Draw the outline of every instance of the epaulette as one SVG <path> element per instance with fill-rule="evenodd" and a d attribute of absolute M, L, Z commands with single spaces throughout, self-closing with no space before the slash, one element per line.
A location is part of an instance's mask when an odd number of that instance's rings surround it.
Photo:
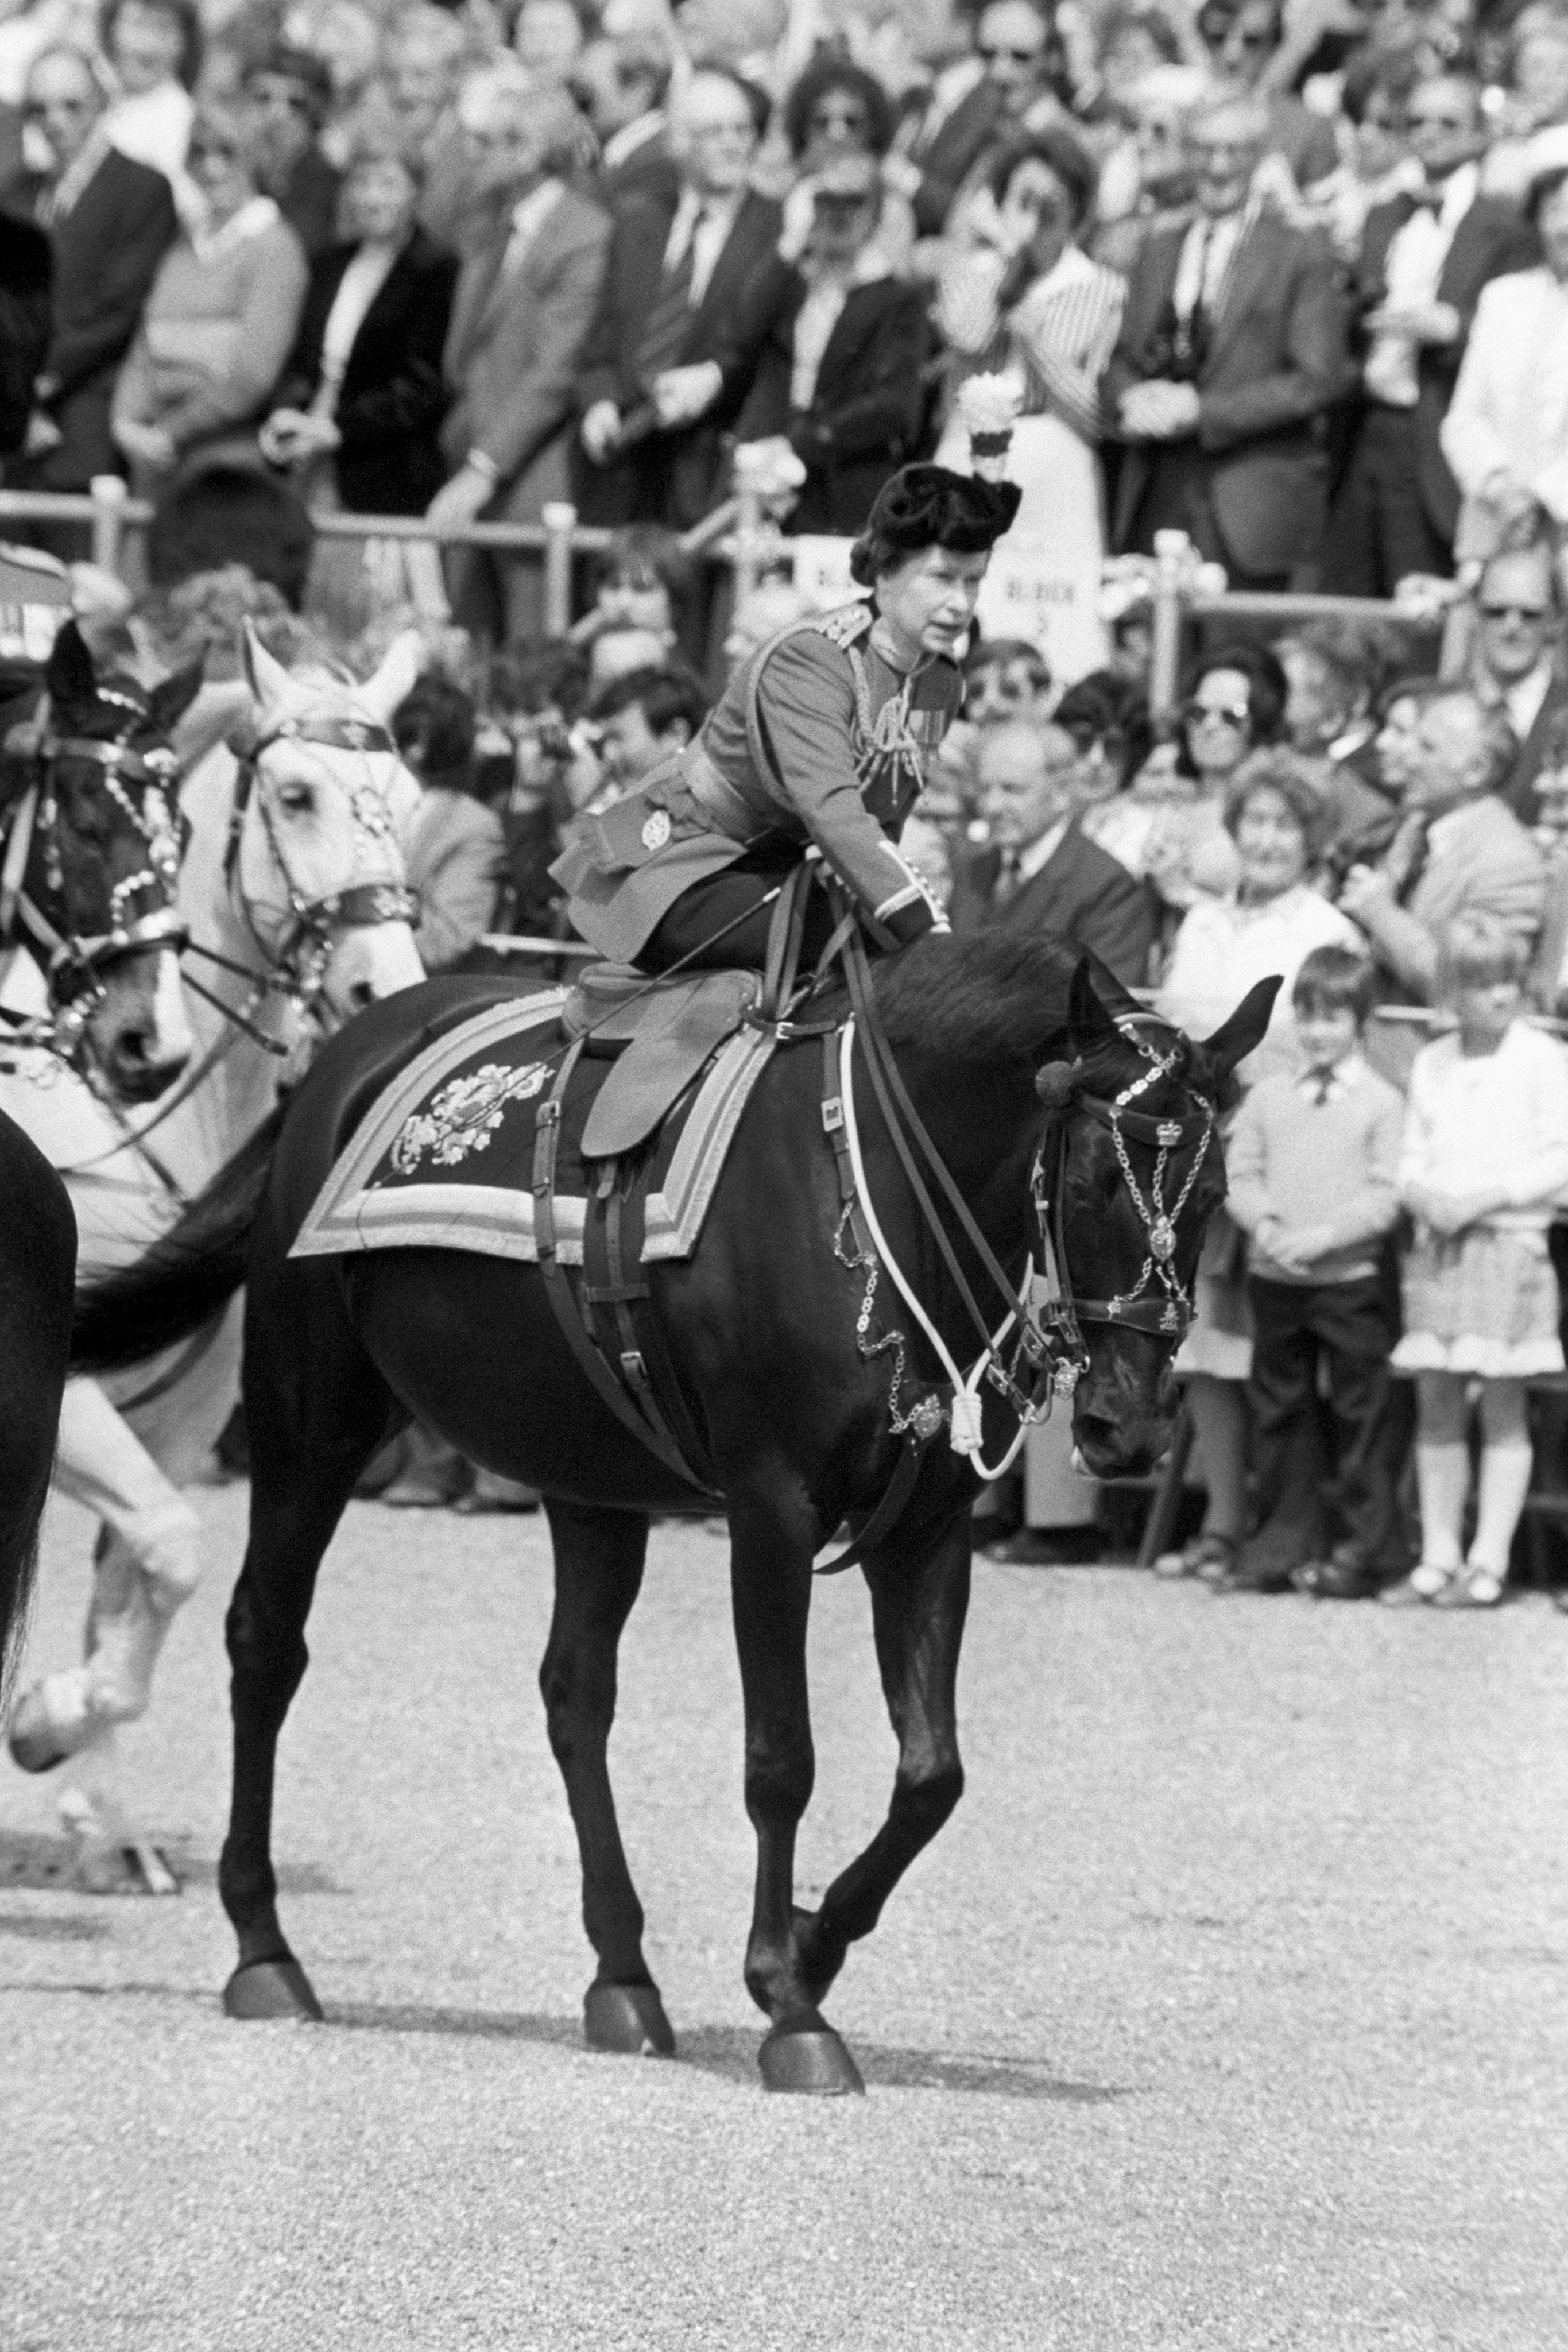
<path fill-rule="evenodd" d="M 874 616 L 868 602 L 858 600 L 854 603 L 830 611 L 816 616 L 804 625 L 807 628 L 822 635 L 841 649 L 846 649 L 868 633 L 873 625 Z"/>

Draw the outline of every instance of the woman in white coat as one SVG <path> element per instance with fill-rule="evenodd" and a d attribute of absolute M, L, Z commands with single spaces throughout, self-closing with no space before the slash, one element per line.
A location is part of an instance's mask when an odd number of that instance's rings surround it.
<path fill-rule="evenodd" d="M 1450 408 L 1441 428 L 1441 445 L 1466 499 L 1458 552 L 1481 558 L 1496 551 L 1539 505 L 1560 525 L 1568 525 L 1568 142 L 1562 132 L 1548 133 L 1553 160 L 1531 179 L 1525 207 L 1537 226 L 1544 259 L 1539 267 L 1497 278 L 1483 288 Z"/>

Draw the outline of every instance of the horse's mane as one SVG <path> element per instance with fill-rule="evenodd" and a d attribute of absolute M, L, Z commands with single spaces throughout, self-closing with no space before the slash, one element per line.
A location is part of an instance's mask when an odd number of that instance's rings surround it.
<path fill-rule="evenodd" d="M 958 1057 L 994 1061 L 1037 1061 L 1046 1042 L 1066 1027 L 1071 981 L 1085 952 L 1062 936 L 985 931 L 967 936 L 931 934 L 874 967 L 874 991 L 879 1013 L 891 1045 Z M 1134 1001 L 1102 964 L 1090 957 L 1092 977 L 1102 1002 L 1113 1015 L 1134 1008 Z"/>

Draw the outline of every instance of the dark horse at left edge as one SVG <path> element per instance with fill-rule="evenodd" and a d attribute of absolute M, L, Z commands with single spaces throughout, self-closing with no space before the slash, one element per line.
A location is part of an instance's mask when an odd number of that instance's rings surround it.
<path fill-rule="evenodd" d="M 693 1495 L 607 1409 L 566 1343 L 537 1265 L 423 1247 L 291 1260 L 288 1250 L 341 1145 L 378 1093 L 457 1005 L 494 1003 L 497 982 L 455 978 L 375 1006 L 330 1043 L 291 1102 L 149 1256 L 89 1294 L 78 1312 L 75 1361 L 103 1367 L 191 1329 L 243 1280 L 248 1285 L 245 1384 L 253 1468 L 249 1546 L 227 1619 L 234 1726 L 234 1799 L 218 1883 L 240 1949 L 225 2002 L 235 2016 L 322 2015 L 279 1925 L 269 1847 L 277 1739 L 308 1660 L 304 1632 L 319 1566 L 361 1468 L 390 1432 L 415 1413 L 475 1460 L 541 1489 L 553 1538 L 557 1593 L 540 1685 L 580 1844 L 585 1926 L 599 1962 L 585 2004 L 588 2040 L 596 2046 L 668 2053 L 674 2042 L 643 1952 L 643 1916 L 621 1841 L 607 1765 L 620 1635 L 640 1591 L 651 1514 L 693 1509 Z M 727 1511 L 745 1722 L 744 1795 L 758 1853 L 745 1982 L 770 2023 L 759 2060 L 768 2087 L 834 2092 L 862 2087 L 852 2055 L 821 2013 L 834 1976 L 962 1792 L 954 1690 L 969 1589 L 973 1469 L 944 1442 L 926 1445 L 908 1503 L 864 1553 L 878 1664 L 900 1754 L 885 1823 L 810 1912 L 794 1906 L 794 1845 L 815 1773 L 805 1658 L 814 1557 L 841 1524 L 865 1528 L 902 1455 L 890 1330 L 901 1331 L 910 1373 L 940 1396 L 941 1361 L 885 1283 L 875 1294 L 881 1346 L 863 1325 L 870 1255 L 842 1249 L 844 1201 L 824 1118 L 821 1050 L 806 1041 L 777 1051 L 747 1107 L 692 1258 L 649 1267 L 654 1314 Z M 1263 1035 L 1277 983 L 1260 983 L 1207 1044 L 1195 1044 L 1145 1012 L 1066 941 L 935 935 L 874 969 L 874 1013 L 901 1079 L 979 1235 L 1015 1286 L 1049 1243 L 1059 1294 L 1052 1344 L 1074 1359 L 1073 1433 L 1085 1468 L 1103 1477 L 1146 1473 L 1166 1449 L 1176 1399 L 1170 1367 L 1206 1224 L 1225 1190 L 1215 1118 L 1236 1066 Z M 985 1287 L 984 1260 L 950 1201 L 940 1212 L 950 1258 L 921 1208 L 874 1092 L 861 1030 L 853 1063 L 865 1175 L 883 1238 L 955 1359 L 976 1354 L 958 1282 Z M 987 1390 L 984 1418 L 993 1456 L 1011 1429 L 1004 1399 Z"/>

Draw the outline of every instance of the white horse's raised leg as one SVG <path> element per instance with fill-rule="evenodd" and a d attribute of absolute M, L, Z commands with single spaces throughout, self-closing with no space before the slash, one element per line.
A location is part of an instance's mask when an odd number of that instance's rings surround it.
<path fill-rule="evenodd" d="M 56 1483 L 103 1517 L 82 1665 L 46 1676 L 23 1695 L 9 1731 L 12 1753 L 25 1769 L 42 1770 L 87 1747 L 101 1730 L 141 1716 L 148 1703 L 153 1670 L 170 1623 L 201 1579 L 200 1522 L 194 1510 L 160 1469 L 94 1381 L 79 1378 L 68 1383 L 61 1420 Z"/>

